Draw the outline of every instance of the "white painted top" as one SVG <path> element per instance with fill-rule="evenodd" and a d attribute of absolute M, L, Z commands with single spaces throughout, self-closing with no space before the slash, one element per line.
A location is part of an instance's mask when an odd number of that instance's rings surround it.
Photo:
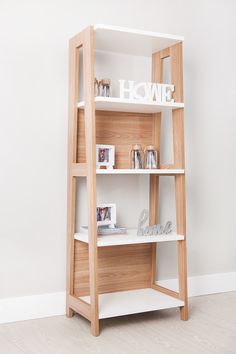
<path fill-rule="evenodd" d="M 170 308 L 174 308 L 184 306 L 184 302 L 180 300 L 150 288 L 145 288 L 147 289 L 142 289 L 125 291 L 103 294 L 99 294 L 99 318 L 101 319 L 131 314 L 140 313 Z M 79 297 L 85 302 L 90 303 L 90 296 Z"/>
<path fill-rule="evenodd" d="M 128 229 L 126 234 L 105 235 L 99 236 L 97 238 L 97 243 L 98 247 L 103 247 L 120 245 L 137 244 L 151 243 L 164 242 L 184 240 L 184 236 L 174 233 L 160 235 L 144 236 L 137 236 L 137 229 Z M 82 231 L 74 235 L 74 239 L 87 243 L 88 243 L 88 235 L 86 231 Z"/>
<path fill-rule="evenodd" d="M 96 174 L 100 174 L 104 175 L 109 174 L 138 174 L 143 175 L 147 174 L 147 175 L 151 174 L 158 175 L 171 175 L 184 174 L 186 170 L 182 169 L 111 169 L 107 168 L 109 169 L 98 169 L 96 170 Z"/>
<path fill-rule="evenodd" d="M 155 101 L 149 102 L 147 101 L 124 99 L 113 97 L 106 97 L 96 96 L 95 99 L 95 106 L 96 110 L 112 111 L 121 112 L 147 113 L 156 113 L 180 108 L 184 108 L 184 103 L 175 102 L 171 103 L 160 104 Z M 85 103 L 82 101 L 78 103 L 78 108 L 84 108 Z"/>
<path fill-rule="evenodd" d="M 145 56 L 151 56 L 155 52 L 162 50 L 166 48 L 184 40 L 183 36 L 179 36 L 154 32 L 122 27 L 99 24 L 94 26 L 94 42 L 95 50 L 102 50 L 122 53 L 127 54 Z"/>

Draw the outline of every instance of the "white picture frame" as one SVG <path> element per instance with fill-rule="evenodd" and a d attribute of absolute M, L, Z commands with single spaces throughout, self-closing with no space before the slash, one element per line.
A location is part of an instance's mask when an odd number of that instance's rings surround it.
<path fill-rule="evenodd" d="M 98 169 L 101 167 L 105 167 L 110 169 L 114 169 L 113 168 L 115 164 L 115 146 L 113 145 L 96 144 L 96 168 Z"/>
<path fill-rule="evenodd" d="M 116 204 L 99 204 L 96 209 L 97 221 L 97 226 L 108 226 L 112 228 L 114 228 L 116 223 Z"/>

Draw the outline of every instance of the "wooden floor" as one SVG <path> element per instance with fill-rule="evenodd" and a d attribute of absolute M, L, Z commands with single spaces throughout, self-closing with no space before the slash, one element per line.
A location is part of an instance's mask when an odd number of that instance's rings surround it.
<path fill-rule="evenodd" d="M 71 319 L 61 316 L 2 325 L 0 327 L 0 354 L 20 354 L 24 353 L 31 354 L 129 354 L 160 354 L 164 353 L 171 354 L 207 354 L 216 353 L 223 354 L 236 353 L 236 292 L 229 293 L 200 297 L 190 299 L 190 318 L 188 322 L 180 322 L 178 310 L 173 309 L 137 315 L 121 317 L 102 321 L 100 337 L 92 337 L 89 333 L 89 324 L 85 319 L 76 316 Z"/>

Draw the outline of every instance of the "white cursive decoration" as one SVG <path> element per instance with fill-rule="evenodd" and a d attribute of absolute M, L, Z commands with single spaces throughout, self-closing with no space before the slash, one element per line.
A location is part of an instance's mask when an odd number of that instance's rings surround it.
<path fill-rule="evenodd" d="M 149 216 L 149 212 L 147 209 L 143 209 L 139 217 L 138 224 L 137 236 L 149 236 L 154 235 L 169 234 L 173 229 L 173 225 L 171 221 L 168 221 L 165 226 L 158 224 L 147 226 L 144 227 L 145 224 L 148 220 Z"/>
<path fill-rule="evenodd" d="M 170 84 L 161 84 L 157 83 L 145 82 L 135 83 L 135 81 L 129 80 L 119 80 L 120 86 L 120 98 L 123 99 L 127 98 L 131 100 L 135 99 L 139 100 L 152 102 L 155 101 L 160 104 L 165 103 L 174 102 L 174 99 L 172 98 L 172 94 L 174 91 L 174 85 Z"/>

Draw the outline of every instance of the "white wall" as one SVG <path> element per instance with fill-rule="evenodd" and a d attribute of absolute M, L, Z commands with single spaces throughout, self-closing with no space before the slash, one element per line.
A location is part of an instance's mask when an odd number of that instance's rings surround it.
<path fill-rule="evenodd" d="M 235 99 L 235 67 L 236 57 L 235 18 L 236 4 L 233 0 L 205 1 L 174 0 L 164 1 L 154 0 L 140 1 L 122 0 L 118 3 L 114 1 L 69 0 L 53 1 L 25 1 L 1 0 L 0 5 L 0 95 L 1 99 L 0 110 L 1 123 L 0 136 L 1 176 L 0 187 L 0 298 L 64 291 L 65 287 L 66 211 L 67 108 L 68 66 L 68 39 L 89 24 L 104 23 L 183 35 L 185 39 L 186 162 L 187 178 L 188 255 L 189 276 L 236 271 L 236 234 L 236 220 L 234 216 L 236 193 L 234 182 L 236 178 L 235 156 L 236 146 L 235 136 L 236 126 L 233 107 Z M 163 262 L 160 270 L 162 278 L 174 277 L 175 250 L 172 246 L 167 249 L 160 248 L 160 258 Z M 162 193 L 166 202 L 162 210 L 162 216 L 169 212 L 169 202 L 168 182 L 164 182 Z M 128 176 L 124 181 L 124 188 L 130 187 L 132 182 Z M 137 187 L 143 180 L 139 180 L 133 185 L 132 196 Z M 140 209 L 146 201 L 139 195 Z M 136 212 L 130 215 L 135 221 Z"/>

